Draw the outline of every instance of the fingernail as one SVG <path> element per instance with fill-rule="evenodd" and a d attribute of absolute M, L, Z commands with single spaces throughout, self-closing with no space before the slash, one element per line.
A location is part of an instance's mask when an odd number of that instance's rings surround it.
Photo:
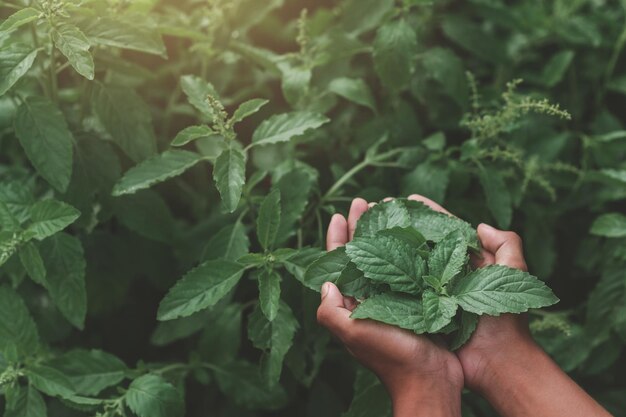
<path fill-rule="evenodd" d="M 330 284 L 327 282 L 323 284 L 321 292 L 321 298 L 324 299 L 327 295 L 329 291 L 330 288 Z"/>
<path fill-rule="evenodd" d="M 495 231 L 497 230 L 493 227 L 485 223 L 481 223 L 481 226 L 488 231 Z"/>

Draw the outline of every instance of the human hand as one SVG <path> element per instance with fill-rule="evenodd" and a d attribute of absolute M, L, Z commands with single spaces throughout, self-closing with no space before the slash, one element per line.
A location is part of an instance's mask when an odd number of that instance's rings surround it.
<path fill-rule="evenodd" d="M 326 283 L 322 288 L 322 301 L 317 313 L 318 321 L 339 338 L 354 357 L 377 374 L 389 392 L 393 403 L 395 416 L 460 416 L 460 393 L 463 386 L 463 375 L 460 362 L 454 354 L 447 350 L 444 344 L 424 336 L 419 336 L 409 331 L 370 320 L 356 320 L 350 318 L 351 311 L 357 306 L 354 299 L 343 296 L 334 284 Z M 327 251 L 344 245 L 352 239 L 358 218 L 369 208 L 367 202 L 362 199 L 354 199 L 347 220 L 341 215 L 335 214 L 330 223 L 327 236 Z"/>

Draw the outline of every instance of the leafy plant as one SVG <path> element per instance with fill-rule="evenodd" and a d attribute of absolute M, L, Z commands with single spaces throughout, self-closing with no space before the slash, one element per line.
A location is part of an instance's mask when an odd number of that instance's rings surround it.
<path fill-rule="evenodd" d="M 542 2 L 375 0 L 306 1 L 256 0 L 0 0 L 0 402 L 6 416 L 195 416 L 210 413 L 220 417 L 264 415 L 390 416 L 389 398 L 375 376 L 358 367 L 315 322 L 319 283 L 327 278 L 369 302 L 398 296 L 369 277 L 386 272 L 351 262 L 364 238 L 417 249 L 428 278 L 413 284 L 396 271 L 397 285 L 414 291 L 430 306 L 428 329 L 451 330 L 439 319 L 449 316 L 466 331 L 476 317 L 456 311 L 440 295 L 468 282 L 464 245 L 478 247 L 473 229 L 420 208 L 424 223 L 387 227 L 382 205 L 370 212 L 371 225 L 361 221 L 354 246 L 326 254 L 322 248 L 329 215 L 344 211 L 355 195 L 374 201 L 418 192 L 436 200 L 474 225 L 484 221 L 522 234 L 531 273 L 549 283 L 562 300 L 557 308 L 529 311 L 531 329 L 544 348 L 579 382 L 617 415 L 624 409 L 625 380 L 619 371 L 626 341 L 624 202 L 626 198 L 626 145 L 622 112 L 626 82 L 623 55 L 626 14 L 622 4 L 592 0 Z M 469 416 L 495 415 L 476 395 L 465 393 L 464 413 Z M 437 263 L 438 244 L 451 238 L 455 263 Z M 420 246 L 416 230 L 436 245 Z"/>

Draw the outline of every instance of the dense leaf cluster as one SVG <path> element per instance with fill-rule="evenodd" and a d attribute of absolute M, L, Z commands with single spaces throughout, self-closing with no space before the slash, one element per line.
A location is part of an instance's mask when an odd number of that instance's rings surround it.
<path fill-rule="evenodd" d="M 476 314 L 521 311 L 555 301 L 543 284 L 527 275 L 496 267 L 469 273 L 465 251 L 478 246 L 472 226 L 482 222 L 521 233 L 531 273 L 548 282 L 562 302 L 554 308 L 528 312 L 533 333 L 557 362 L 615 414 L 625 409 L 624 347 L 626 343 L 626 134 L 624 128 L 626 18 L 625 3 L 600 0 L 515 1 L 456 0 L 0 0 L 0 405 L 6 417 L 109 417 L 222 416 L 390 416 L 387 394 L 374 376 L 360 368 L 315 322 L 319 284 L 327 278 L 364 301 L 355 314 L 387 320 L 429 333 L 455 330 L 458 343 L 468 337 Z M 419 192 L 439 202 L 470 223 L 462 223 L 401 200 L 372 209 L 359 225 L 356 239 L 345 248 L 326 254 L 321 248 L 330 214 L 346 211 L 351 198 L 358 195 L 372 201 Z M 483 401 L 469 392 L 463 396 L 466 416 L 493 416 Z M 483 298 L 484 291 L 509 292 L 508 279 L 529 286 L 522 294 Z M 407 315 L 381 318 L 378 306 L 394 304 Z"/>

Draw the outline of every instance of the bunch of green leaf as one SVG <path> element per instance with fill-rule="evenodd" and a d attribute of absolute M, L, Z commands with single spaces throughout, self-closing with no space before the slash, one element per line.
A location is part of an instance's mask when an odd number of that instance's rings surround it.
<path fill-rule="evenodd" d="M 559 300 L 544 283 L 526 272 L 500 265 L 494 265 L 474 270 L 470 268 L 468 251 L 479 251 L 479 242 L 471 225 L 457 218 L 434 211 L 421 203 L 409 200 L 396 200 L 379 204 L 365 213 L 358 223 L 353 240 L 346 245 L 328 253 L 313 263 L 306 272 L 305 282 L 317 289 L 323 282 L 330 281 L 338 285 L 344 294 L 362 300 L 350 317 L 358 319 L 372 319 L 413 331 L 417 334 L 451 334 L 453 349 L 457 349 L 467 341 L 476 327 L 478 316 L 525 312 L 532 308 L 540 308 L 555 304 Z"/>

